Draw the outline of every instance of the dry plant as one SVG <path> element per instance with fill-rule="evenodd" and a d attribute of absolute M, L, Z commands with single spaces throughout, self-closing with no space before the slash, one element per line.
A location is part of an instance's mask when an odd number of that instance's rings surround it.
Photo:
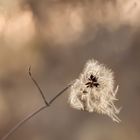
<path fill-rule="evenodd" d="M 71 90 L 70 94 L 69 101 L 72 107 L 77 109 L 86 111 L 91 112 L 95 111 L 95 112 L 108 115 L 110 117 L 115 121 L 119 123 L 120 121 L 116 114 L 118 114 L 120 110 L 115 107 L 114 102 L 116 100 L 116 94 L 118 90 L 118 85 L 114 91 L 114 78 L 113 73 L 110 69 L 106 68 L 103 64 L 99 64 L 99 62 L 93 59 L 88 61 L 82 73 L 81 73 L 79 78 L 75 80 L 74 84 L 71 86 Z"/>
<path fill-rule="evenodd" d="M 118 123 L 120 122 L 120 120 L 117 116 L 120 110 L 115 107 L 114 103 L 117 99 L 116 98 L 116 94 L 118 90 L 118 85 L 114 91 L 114 79 L 113 72 L 97 61 L 92 59 L 87 62 L 83 71 L 80 75 L 80 77 L 73 82 L 67 85 L 63 90 L 58 93 L 49 101 L 47 101 L 39 85 L 33 77 L 31 71 L 31 66 L 29 69 L 29 75 L 31 79 L 39 91 L 41 95 L 44 102 L 44 105 L 40 107 L 36 110 L 27 116 L 11 129 L 5 136 L 1 138 L 1 140 L 5 140 L 12 134 L 20 127 L 30 119 L 43 110 L 48 107 L 62 94 L 68 89 L 70 88 L 69 103 L 72 107 L 81 110 L 85 111 L 92 112 L 94 111 L 98 113 L 105 114 L 112 118 L 112 120 Z"/>

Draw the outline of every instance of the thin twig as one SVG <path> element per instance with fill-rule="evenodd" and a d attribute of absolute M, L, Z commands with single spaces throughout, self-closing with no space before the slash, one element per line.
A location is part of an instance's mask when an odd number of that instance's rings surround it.
<path fill-rule="evenodd" d="M 33 77 L 31 71 L 31 67 L 29 67 L 29 75 L 31 79 L 32 80 L 39 91 L 44 101 L 45 105 L 39 108 L 35 111 L 28 115 L 22 120 L 19 122 L 11 129 L 10 130 L 7 134 L 2 137 L 1 140 L 5 140 L 11 135 L 20 127 L 29 120 L 37 114 L 43 110 L 51 105 L 57 98 L 69 88 L 72 84 L 70 84 L 61 91 L 54 97 L 48 102 L 47 102 L 43 92 L 42 91 L 40 87 L 36 81 Z"/>
<path fill-rule="evenodd" d="M 33 77 L 31 71 L 31 65 L 29 68 L 29 75 L 31 79 L 34 83 L 39 91 L 41 95 L 43 100 L 44 100 L 44 102 L 48 107 L 49 105 L 49 104 L 46 99 L 43 93 L 43 92 L 40 87 L 36 81 Z"/>
<path fill-rule="evenodd" d="M 61 91 L 54 97 L 49 101 L 49 105 L 50 105 L 62 94 L 72 85 L 70 84 Z"/>
<path fill-rule="evenodd" d="M 47 107 L 49 107 L 45 105 L 41 107 L 36 110 L 30 114 L 25 117 L 24 119 L 19 122 L 11 129 L 10 130 L 4 137 L 3 136 L 1 140 L 5 140 L 11 135 L 20 127 L 30 119 L 37 114 L 43 110 Z"/>

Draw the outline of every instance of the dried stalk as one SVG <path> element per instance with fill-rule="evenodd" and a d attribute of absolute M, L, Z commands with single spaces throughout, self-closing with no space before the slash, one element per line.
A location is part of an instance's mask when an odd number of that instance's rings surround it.
<path fill-rule="evenodd" d="M 10 129 L 10 131 L 1 138 L 1 140 L 5 140 L 10 136 L 20 127 L 24 124 L 30 119 L 35 116 L 35 115 L 39 113 L 43 110 L 48 107 L 61 95 L 72 85 L 70 84 L 57 94 L 48 102 L 45 97 L 44 94 L 36 80 L 33 78 L 31 71 L 31 67 L 29 67 L 29 75 L 31 79 L 39 91 L 39 93 L 40 93 L 43 100 L 45 104 L 45 105 L 42 106 L 30 114 L 25 117 L 24 119 L 17 123 L 14 127 Z"/>

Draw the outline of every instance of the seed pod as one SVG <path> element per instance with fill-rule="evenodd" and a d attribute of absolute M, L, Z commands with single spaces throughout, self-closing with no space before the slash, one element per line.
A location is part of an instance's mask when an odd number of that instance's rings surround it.
<path fill-rule="evenodd" d="M 115 107 L 114 102 L 116 100 L 116 94 L 118 90 L 118 85 L 114 91 L 114 77 L 113 72 L 102 64 L 99 64 L 99 62 L 95 60 L 92 59 L 87 62 L 83 71 L 80 75 L 78 79 L 76 79 L 71 87 L 69 99 L 69 102 L 72 107 L 76 109 L 91 112 L 95 112 L 108 115 L 108 116 L 112 118 L 113 121 L 120 122 L 120 120 L 117 116 L 120 110 Z"/>

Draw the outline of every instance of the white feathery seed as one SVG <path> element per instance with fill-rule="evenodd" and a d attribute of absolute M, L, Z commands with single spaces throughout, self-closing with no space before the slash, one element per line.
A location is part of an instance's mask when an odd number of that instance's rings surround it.
<path fill-rule="evenodd" d="M 118 90 L 118 85 L 114 91 L 114 76 L 112 71 L 104 66 L 103 64 L 99 64 L 99 62 L 93 59 L 87 62 L 83 71 L 80 75 L 78 79 L 75 80 L 71 87 L 70 91 L 69 102 L 72 107 L 76 109 L 82 110 L 90 112 L 96 112 L 101 114 L 105 114 L 112 118 L 113 121 L 120 122 L 120 120 L 117 116 L 120 110 L 115 107 L 114 102 L 116 100 L 116 94 Z"/>

